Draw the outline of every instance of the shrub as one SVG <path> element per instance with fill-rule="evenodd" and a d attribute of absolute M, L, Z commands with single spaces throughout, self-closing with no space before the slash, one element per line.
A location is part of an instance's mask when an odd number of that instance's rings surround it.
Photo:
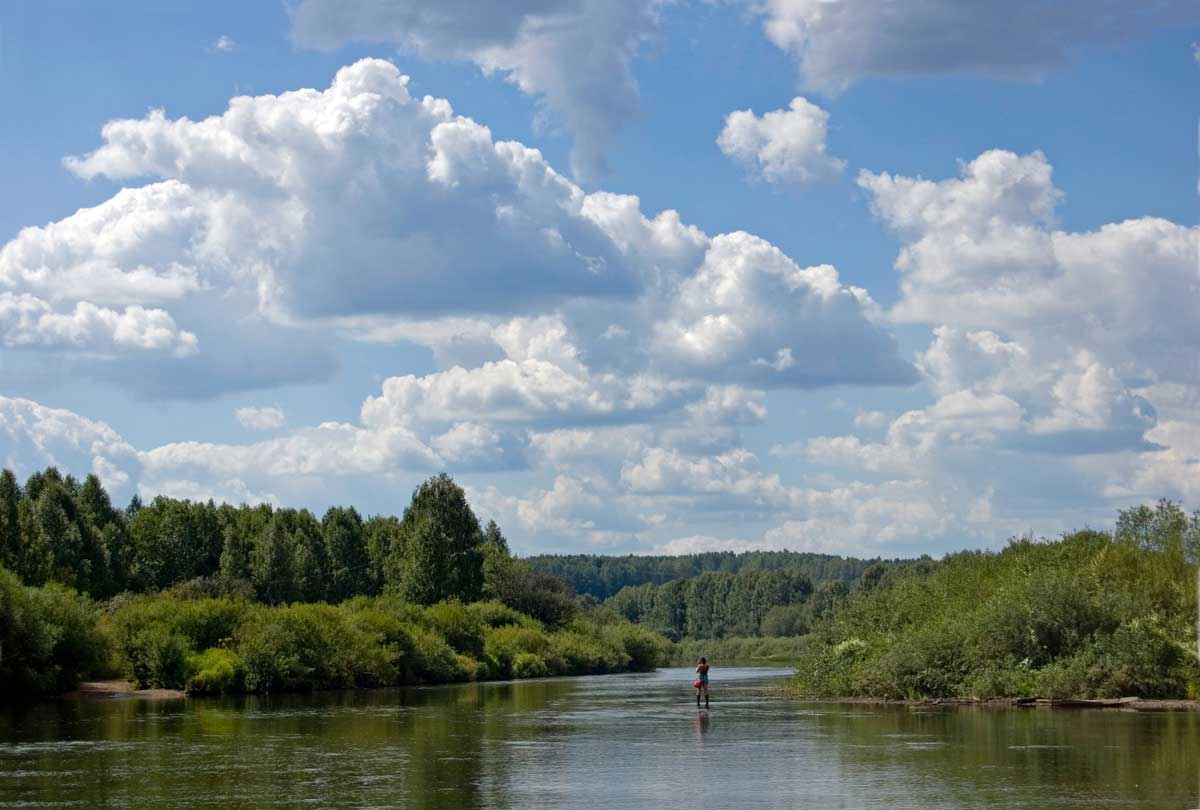
<path fill-rule="evenodd" d="M 191 650 L 186 638 L 162 624 L 153 624 L 133 633 L 126 643 L 123 653 L 127 661 L 129 675 L 138 688 L 182 689 L 185 685 L 189 674 L 188 659 Z"/>
<path fill-rule="evenodd" d="M 413 628 L 413 664 L 410 672 L 414 680 L 421 682 L 441 683 L 467 680 L 467 674 L 453 648 L 439 636 L 422 628 Z"/>
<path fill-rule="evenodd" d="M 369 637 L 355 629 L 336 608 L 322 604 L 297 604 L 292 606 L 256 609 L 239 628 L 236 650 L 245 663 L 245 682 L 247 690 L 255 692 L 294 691 L 353 686 L 361 682 L 372 684 L 387 680 L 387 668 L 380 649 Z"/>
<path fill-rule="evenodd" d="M 517 625 L 506 625 L 488 630 L 485 636 L 485 656 L 495 662 L 495 677 L 507 678 L 513 676 L 513 668 L 516 658 L 523 653 L 536 654 L 543 657 L 551 645 L 550 637 L 541 630 Z M 556 671 L 565 671 L 565 666 L 559 657 L 556 661 L 559 665 Z"/>
<path fill-rule="evenodd" d="M 244 665 L 238 654 L 226 649 L 210 648 L 201 653 L 192 655 L 188 661 L 188 668 L 191 673 L 186 682 L 186 691 L 190 694 L 233 694 L 243 691 Z"/>
<path fill-rule="evenodd" d="M 426 615 L 430 628 L 444 638 L 457 652 L 477 657 L 483 655 L 484 645 L 484 626 L 477 616 L 460 602 L 453 600 L 432 605 L 426 609 Z"/>
<path fill-rule="evenodd" d="M 0 694 L 6 697 L 29 692 L 42 693 L 59 692 L 75 688 L 83 677 L 103 671 L 109 650 L 106 637 L 97 629 L 91 601 L 64 587 L 53 584 L 37 588 L 23 586 L 15 575 L 0 568 Z"/>
<path fill-rule="evenodd" d="M 491 600 L 470 604 L 467 608 L 478 621 L 487 627 L 494 628 L 513 625 L 538 628 L 540 623 L 528 616 L 496 600 Z"/>
<path fill-rule="evenodd" d="M 533 653 L 519 653 L 514 660 L 512 667 L 513 676 L 520 679 L 546 677 L 549 673 L 546 663 L 542 657 Z"/>

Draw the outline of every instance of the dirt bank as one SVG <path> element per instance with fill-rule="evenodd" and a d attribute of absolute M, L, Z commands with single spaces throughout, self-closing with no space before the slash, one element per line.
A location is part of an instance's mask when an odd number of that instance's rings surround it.
<path fill-rule="evenodd" d="M 181 699 L 185 698 L 185 693 L 179 690 L 167 689 L 135 689 L 130 682 L 122 680 L 82 682 L 76 690 L 61 695 L 62 698 L 81 699 L 131 699 L 161 701 Z"/>

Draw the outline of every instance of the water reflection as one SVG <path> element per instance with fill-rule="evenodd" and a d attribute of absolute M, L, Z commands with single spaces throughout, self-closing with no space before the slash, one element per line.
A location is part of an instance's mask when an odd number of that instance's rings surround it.
<path fill-rule="evenodd" d="M 780 670 L 724 670 L 710 711 L 695 709 L 688 670 L 668 670 L 653 674 L 432 688 L 159 703 L 54 701 L 31 704 L 0 714 L 0 806 L 196 807 L 608 808 L 630 806 L 706 808 L 961 808 L 1196 807 L 1200 726 L 1195 715 L 966 709 L 934 710 L 792 703 L 771 698 L 762 689 Z"/>

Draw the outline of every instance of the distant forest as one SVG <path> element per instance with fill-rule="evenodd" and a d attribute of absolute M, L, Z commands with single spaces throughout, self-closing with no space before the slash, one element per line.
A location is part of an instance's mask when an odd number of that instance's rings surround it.
<path fill-rule="evenodd" d="M 579 555 L 540 555 L 526 558 L 527 563 L 533 570 L 563 578 L 577 593 L 591 595 L 602 602 L 628 586 L 662 585 L 675 580 L 686 580 L 708 572 L 728 574 L 786 570 L 805 574 L 813 583 L 840 581 L 848 585 L 858 580 L 867 569 L 879 560 L 790 551 L 753 551 L 740 553 L 728 552 L 711 552 L 671 556 L 626 555 L 622 556 Z"/>

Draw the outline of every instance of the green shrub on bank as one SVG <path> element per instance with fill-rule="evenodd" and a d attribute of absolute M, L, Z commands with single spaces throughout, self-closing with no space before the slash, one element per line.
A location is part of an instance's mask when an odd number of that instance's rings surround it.
<path fill-rule="evenodd" d="M 54 693 L 74 689 L 82 678 L 104 673 L 108 656 L 108 641 L 96 628 L 94 609 L 91 601 L 62 586 L 27 587 L 10 571 L 0 568 L 0 695 L 12 696 L 28 693 Z"/>
<path fill-rule="evenodd" d="M 189 676 L 186 683 L 186 691 L 190 694 L 235 694 L 244 690 L 245 667 L 241 657 L 231 650 L 216 648 L 209 648 L 202 653 L 190 655 L 188 659 Z"/>
<path fill-rule="evenodd" d="M 1108 534 L 1089 530 L 1067 535 L 1055 542 L 1016 540 L 1000 553 L 964 552 L 909 572 L 897 571 L 871 589 L 859 589 L 826 620 L 817 624 L 802 649 L 791 689 L 805 696 L 860 696 L 890 699 L 998 697 L 1095 698 L 1126 696 L 1185 698 L 1200 692 L 1200 674 L 1196 646 L 1196 565 L 1184 531 L 1161 536 L 1153 532 Z M 1171 525 L 1151 509 L 1144 523 Z M 1163 503 L 1157 510 L 1171 512 L 1174 505 Z"/>

